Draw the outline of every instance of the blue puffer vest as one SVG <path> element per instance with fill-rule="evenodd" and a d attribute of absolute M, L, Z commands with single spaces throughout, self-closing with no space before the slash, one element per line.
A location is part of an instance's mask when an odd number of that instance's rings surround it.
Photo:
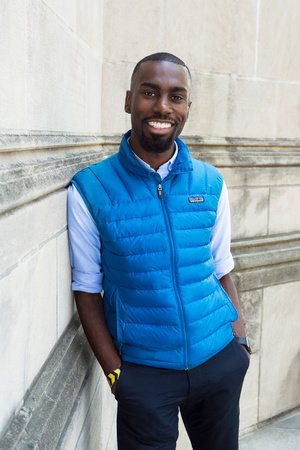
<path fill-rule="evenodd" d="M 82 196 L 97 225 L 101 239 L 101 250 L 104 278 L 104 305 L 107 324 L 123 360 L 150 366 L 177 369 L 192 368 L 206 361 L 225 347 L 233 338 L 231 322 L 237 320 L 237 312 L 214 274 L 214 265 L 210 245 L 211 231 L 216 219 L 217 208 L 223 181 L 220 172 L 211 165 L 192 159 L 185 144 L 177 137 L 179 152 L 172 170 L 162 182 L 159 174 L 144 167 L 135 157 L 127 142 L 129 131 L 123 138 L 118 153 L 77 173 L 72 181 Z"/>

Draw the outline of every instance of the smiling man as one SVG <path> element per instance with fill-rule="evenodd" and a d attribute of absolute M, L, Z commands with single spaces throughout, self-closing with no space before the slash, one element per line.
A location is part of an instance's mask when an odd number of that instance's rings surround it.
<path fill-rule="evenodd" d="M 233 267 L 230 245 L 230 221 L 227 190 L 220 171 L 210 165 L 191 158 L 188 148 L 179 137 L 188 117 L 191 104 L 191 73 L 182 60 L 168 53 L 157 53 L 142 59 L 135 67 L 125 101 L 125 111 L 131 115 L 132 129 L 124 135 L 117 154 L 76 174 L 69 189 L 68 220 L 73 281 L 72 285 L 80 318 L 90 344 L 118 401 L 117 431 L 119 449 L 129 450 L 156 449 L 175 449 L 178 435 L 178 412 L 179 408 L 194 449 L 233 450 L 238 449 L 239 399 L 243 380 L 249 364 L 250 349 L 245 334 L 237 294 L 229 273 Z"/>

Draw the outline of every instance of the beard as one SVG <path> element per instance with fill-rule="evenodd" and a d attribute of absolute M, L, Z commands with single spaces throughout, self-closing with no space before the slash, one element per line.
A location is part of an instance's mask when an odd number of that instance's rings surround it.
<path fill-rule="evenodd" d="M 174 128 L 174 131 L 169 137 L 165 138 L 163 136 L 155 135 L 152 137 L 147 137 L 142 131 L 141 135 L 137 136 L 138 138 L 139 143 L 144 150 L 150 153 L 163 153 L 168 150 L 174 145 L 175 135 L 176 132 Z"/>

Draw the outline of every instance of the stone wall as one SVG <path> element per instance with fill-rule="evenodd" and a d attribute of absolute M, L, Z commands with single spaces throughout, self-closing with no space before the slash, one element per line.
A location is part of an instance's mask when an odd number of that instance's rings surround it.
<path fill-rule="evenodd" d="M 234 274 L 254 352 L 242 395 L 241 428 L 245 431 L 268 419 L 300 405 L 300 340 L 298 330 L 300 315 L 300 217 L 298 203 L 300 188 L 300 62 L 298 55 L 300 1 L 260 0 L 188 0 L 183 3 L 176 0 L 154 0 L 150 3 L 136 0 L 69 0 L 62 2 L 55 0 L 6 1 L 0 7 L 1 92 L 0 97 L 0 230 L 2 238 L 0 266 L 0 368 L 0 448 L 51 448 L 92 450 L 97 447 L 115 450 L 115 403 L 98 366 L 94 363 L 76 316 L 71 292 L 66 223 L 66 185 L 76 171 L 115 152 L 122 133 L 130 127 L 130 117 L 124 113 L 123 104 L 132 69 L 137 60 L 149 53 L 164 50 L 173 52 L 186 61 L 192 72 L 193 84 L 191 116 L 184 132 L 193 156 L 211 162 L 221 169 L 229 189 L 232 218 L 232 248 L 236 265 Z M 177 448 L 189 448 L 183 431 Z"/>

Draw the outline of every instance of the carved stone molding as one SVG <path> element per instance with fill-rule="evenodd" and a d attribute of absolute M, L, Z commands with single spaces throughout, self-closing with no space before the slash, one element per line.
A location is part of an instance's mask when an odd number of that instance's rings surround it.
<path fill-rule="evenodd" d="M 104 158 L 117 151 L 121 136 L 102 137 L 98 136 L 16 135 L 0 135 L 0 153 L 1 157 L 0 172 L 0 213 L 4 213 L 52 192 L 66 186 L 74 173 L 83 168 Z M 291 140 L 221 139 L 205 139 L 198 137 L 187 137 L 183 138 L 189 146 L 193 157 L 207 161 L 219 167 L 300 167 L 300 142 Z"/>

